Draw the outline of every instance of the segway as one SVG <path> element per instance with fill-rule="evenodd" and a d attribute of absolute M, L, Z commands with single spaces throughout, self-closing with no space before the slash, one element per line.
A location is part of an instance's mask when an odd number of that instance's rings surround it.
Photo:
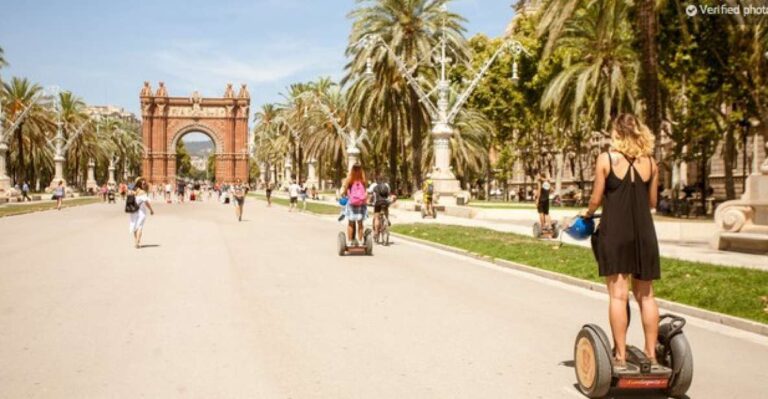
<path fill-rule="evenodd" d="M 652 365 L 642 350 L 634 346 L 628 345 L 626 351 L 626 369 L 617 369 L 612 366 L 612 351 L 608 337 L 598 325 L 586 324 L 577 335 L 574 347 L 574 365 L 579 389 L 589 398 L 604 398 L 612 388 L 632 390 L 663 390 L 668 396 L 683 397 L 691 385 L 693 373 L 693 360 L 690 346 L 682 331 L 686 321 L 682 317 L 666 314 L 660 317 L 660 321 L 656 354 L 658 365 Z"/>
<path fill-rule="evenodd" d="M 428 215 L 427 211 L 426 207 L 427 208 L 425 204 L 422 204 L 421 209 L 421 215 L 422 219 L 426 218 Z M 432 216 L 431 214 L 432 219 L 436 219 L 437 215 L 437 211 L 433 204 L 433 209 Z"/>
<path fill-rule="evenodd" d="M 339 256 L 352 255 L 365 255 L 369 256 L 373 255 L 373 238 L 371 229 L 366 229 L 364 232 L 364 240 L 356 246 L 351 246 L 347 245 L 346 235 L 343 231 L 339 233 L 337 239 L 337 247 Z"/>
<path fill-rule="evenodd" d="M 550 224 L 548 229 L 542 229 L 540 222 L 534 223 L 533 228 L 533 237 L 537 239 L 556 239 L 559 237 L 560 229 L 559 225 L 557 221 L 552 221 Z"/>

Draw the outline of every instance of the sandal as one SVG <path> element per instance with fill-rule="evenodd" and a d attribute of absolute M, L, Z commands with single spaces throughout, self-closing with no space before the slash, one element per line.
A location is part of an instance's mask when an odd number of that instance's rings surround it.
<path fill-rule="evenodd" d="M 627 368 L 626 360 L 621 360 L 614 357 L 612 362 L 613 368 L 614 373 L 619 373 L 628 371 L 628 366 Z"/>

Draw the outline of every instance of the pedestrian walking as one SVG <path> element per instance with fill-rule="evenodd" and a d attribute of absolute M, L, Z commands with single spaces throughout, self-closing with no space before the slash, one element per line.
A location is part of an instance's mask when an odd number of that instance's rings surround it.
<path fill-rule="evenodd" d="M 61 210 L 61 209 L 66 192 L 65 186 L 63 180 L 60 180 L 57 186 L 54 190 L 53 199 L 57 200 L 56 201 L 56 208 L 57 210 Z"/>
<path fill-rule="evenodd" d="M 300 186 L 296 182 L 292 180 L 288 188 L 289 196 L 290 200 L 289 207 L 289 212 L 297 208 L 297 204 L 300 191 Z"/>
<path fill-rule="evenodd" d="M 164 189 L 164 195 L 165 193 L 164 199 L 166 203 L 170 204 L 172 201 L 172 195 L 173 187 L 169 179 L 165 182 Z"/>
<path fill-rule="evenodd" d="M 602 214 L 597 234 L 593 238 L 593 245 L 599 267 L 599 274 L 606 278 L 609 297 L 609 318 L 615 346 L 614 367 L 619 370 L 626 369 L 626 339 L 628 323 L 627 305 L 630 285 L 641 312 L 641 319 L 645 335 L 645 355 L 656 365 L 656 346 L 659 318 L 658 308 L 653 291 L 653 281 L 660 278 L 659 248 L 651 211 L 657 205 L 658 185 L 658 168 L 652 156 L 654 145 L 654 137 L 635 115 L 621 114 L 612 123 L 612 141 L 610 150 L 597 157 L 594 186 L 588 209 L 582 215 L 589 219 L 602 204 Z"/>
<path fill-rule="evenodd" d="M 236 216 L 238 221 L 242 221 L 243 208 L 244 204 L 245 196 L 245 190 L 240 179 L 237 179 L 234 186 L 232 188 Z"/>
<path fill-rule="evenodd" d="M 130 222 L 129 227 L 130 231 L 133 235 L 135 248 L 140 249 L 144 225 L 147 217 L 147 210 L 149 210 L 151 216 L 155 214 L 147 191 L 149 188 L 147 181 L 142 177 L 140 177 L 136 180 L 133 191 L 129 192 L 126 201 L 126 212 L 130 214 Z"/>
<path fill-rule="evenodd" d="M 125 182 L 121 182 L 119 186 L 119 191 L 121 198 L 122 201 L 125 201 L 128 189 L 128 187 L 126 183 Z"/>
<path fill-rule="evenodd" d="M 266 186 L 266 195 L 268 207 L 271 207 L 272 203 L 271 198 L 273 189 L 273 185 L 272 182 L 268 182 Z"/>
<path fill-rule="evenodd" d="M 543 231 L 547 231 L 551 230 L 551 226 L 549 213 L 550 203 L 550 193 L 551 187 L 547 173 L 540 173 L 537 190 L 534 196 L 534 201 L 537 206 L 537 211 L 539 215 L 539 222 Z"/>
<path fill-rule="evenodd" d="M 30 187 L 28 182 L 26 180 L 21 187 L 22 197 L 22 201 L 30 201 L 31 203 L 32 199 L 29 196 Z"/>
<path fill-rule="evenodd" d="M 184 201 L 186 185 L 183 181 L 179 180 L 177 183 L 177 202 L 180 203 L 184 203 Z"/>

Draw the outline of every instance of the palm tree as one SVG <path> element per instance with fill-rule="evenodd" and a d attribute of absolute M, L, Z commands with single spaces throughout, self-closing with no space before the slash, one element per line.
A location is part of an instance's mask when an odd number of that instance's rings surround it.
<path fill-rule="evenodd" d="M 562 71 L 549 83 L 541 98 L 541 105 L 544 110 L 552 109 L 567 128 L 577 129 L 581 118 L 586 115 L 595 121 L 595 128 L 604 129 L 614 115 L 620 112 L 634 108 L 635 98 L 635 83 L 638 67 L 635 53 L 632 47 L 632 35 L 627 16 L 630 7 L 624 1 L 606 0 L 594 0 L 590 7 L 577 11 L 567 22 L 558 42 L 554 46 L 553 53 L 565 59 Z"/>
<path fill-rule="evenodd" d="M 7 60 L 6 60 L 4 55 L 4 51 L 1 46 L 0 49 L 0 68 L 7 66 L 8 64 Z"/>
<path fill-rule="evenodd" d="M 256 157 L 266 163 L 267 173 L 267 180 L 271 180 L 271 174 L 268 172 L 279 162 L 284 154 L 286 141 L 282 137 L 278 137 L 277 130 L 280 111 L 277 104 L 263 104 L 261 108 L 254 116 L 255 123 L 254 130 L 254 137 L 256 148 Z"/>
<path fill-rule="evenodd" d="M 655 134 L 659 133 L 661 124 L 660 87 L 658 75 L 658 51 L 656 42 L 657 26 L 656 0 L 639 0 L 633 4 L 637 7 L 637 22 L 634 27 L 635 35 L 639 38 L 640 48 L 641 73 L 640 90 L 645 101 L 645 118 L 648 125 Z M 602 0 L 549 0 L 543 6 L 543 13 L 537 30 L 540 36 L 547 35 L 544 56 L 550 55 L 565 30 L 569 20 L 580 10 L 588 10 L 594 8 Z M 631 7 L 633 3 L 627 0 L 610 0 L 611 3 L 627 8 Z M 607 9 L 604 4 L 598 8 Z"/>
<path fill-rule="evenodd" d="M 334 181 L 339 185 L 346 171 L 344 167 L 347 155 L 345 139 L 338 132 L 326 113 L 319 109 L 316 103 L 310 109 L 309 122 L 314 128 L 311 133 L 305 136 L 303 143 L 309 153 L 314 154 L 332 165 L 335 172 Z M 335 116 L 341 126 L 346 126 L 351 124 L 350 114 L 345 95 L 338 85 L 327 85 L 327 82 L 321 82 L 313 87 L 314 92 L 320 102 L 321 100 Z M 361 148 L 363 157 L 366 153 L 365 148 Z"/>
<path fill-rule="evenodd" d="M 42 88 L 38 85 L 31 82 L 25 78 L 14 77 L 10 82 L 3 82 L 1 95 L 5 114 L 8 120 L 14 120 L 16 116 L 30 106 L 31 108 L 25 118 L 12 133 L 12 139 L 9 144 L 9 170 L 17 184 L 21 184 L 30 177 L 38 178 L 45 167 L 52 164 L 51 155 L 47 148 L 48 139 L 54 129 L 53 119 L 48 104 L 48 100 L 41 96 Z"/>
<path fill-rule="evenodd" d="M 84 101 L 67 90 L 59 93 L 59 116 L 65 139 L 71 143 L 69 149 L 65 155 L 67 159 L 67 168 L 70 172 L 70 181 L 74 184 L 78 184 L 85 180 L 81 179 L 85 174 L 88 161 L 88 155 L 85 150 L 87 145 L 89 152 L 93 152 L 95 146 L 97 141 L 94 136 L 96 131 L 87 112 L 87 107 Z M 76 137 L 73 136 L 77 134 L 79 129 L 83 131 Z"/>
<path fill-rule="evenodd" d="M 456 58 L 466 58 L 467 47 L 462 34 L 464 19 L 457 14 L 445 11 L 444 7 L 450 0 L 360 0 L 361 5 L 348 15 L 354 20 L 347 55 L 354 57 L 346 68 L 347 74 L 342 81 L 343 86 L 350 82 L 349 98 L 350 110 L 359 123 L 366 122 L 370 131 L 389 133 L 389 171 L 391 183 L 396 190 L 397 184 L 398 149 L 404 137 L 401 133 L 407 128 L 410 135 L 411 162 L 413 171 L 413 184 L 417 187 L 421 179 L 423 139 L 430 125 L 430 119 L 417 94 L 407 83 L 398 70 L 395 61 L 386 49 L 377 45 L 370 51 L 360 51 L 358 44 L 362 38 L 378 36 L 391 48 L 396 55 L 412 68 L 415 76 L 429 76 L 435 72 L 430 68 L 432 52 L 444 31 Z M 373 82 L 366 80 L 364 73 L 370 55 L 377 76 Z"/>

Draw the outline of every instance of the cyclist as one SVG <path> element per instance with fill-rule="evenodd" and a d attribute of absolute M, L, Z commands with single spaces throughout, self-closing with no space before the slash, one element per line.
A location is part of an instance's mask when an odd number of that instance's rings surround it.
<path fill-rule="evenodd" d="M 378 233 L 380 229 L 379 222 L 380 222 L 379 217 L 382 212 L 389 224 L 389 207 L 394 201 L 394 197 L 391 193 L 391 189 L 389 185 L 381 175 L 377 175 L 375 180 L 368 189 L 369 194 L 371 194 L 374 210 L 373 229 L 375 233 Z"/>
<path fill-rule="evenodd" d="M 430 174 L 427 174 L 426 179 L 423 183 L 422 187 L 423 197 L 423 205 L 425 209 L 427 216 L 434 216 L 434 205 L 433 201 L 434 197 L 434 184 Z"/>

